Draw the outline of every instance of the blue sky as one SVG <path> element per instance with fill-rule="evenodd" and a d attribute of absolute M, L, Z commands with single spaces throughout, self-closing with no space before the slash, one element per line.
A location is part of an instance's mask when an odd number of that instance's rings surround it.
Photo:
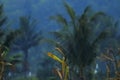
<path fill-rule="evenodd" d="M 58 28 L 56 24 L 52 21 L 49 20 L 49 17 L 52 15 L 56 15 L 54 14 L 60 13 L 64 15 L 66 17 L 68 17 L 63 5 L 63 2 L 64 0 L 2 0 L 0 1 L 4 3 L 4 6 L 6 14 L 12 22 L 14 22 L 19 23 L 17 22 L 19 17 L 19 16 L 26 15 L 30 15 L 36 19 L 38 20 L 39 24 L 38 23 L 39 28 L 46 31 L 56 29 Z M 93 9 L 97 11 L 103 11 L 107 13 L 107 14 L 112 16 L 116 19 L 120 19 L 120 4 L 119 6 L 120 0 L 66 0 L 69 4 L 73 7 L 77 14 L 81 14 L 82 12 L 85 8 L 85 7 L 89 5 L 92 6 Z"/>

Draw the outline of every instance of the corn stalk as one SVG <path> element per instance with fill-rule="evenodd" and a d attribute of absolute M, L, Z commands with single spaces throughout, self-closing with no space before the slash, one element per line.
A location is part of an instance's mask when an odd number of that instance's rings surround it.
<path fill-rule="evenodd" d="M 61 64 L 61 69 L 59 71 L 59 68 L 56 68 L 55 70 L 57 73 L 60 79 L 61 80 L 68 80 L 69 72 L 69 67 L 66 62 L 64 54 L 60 48 L 55 48 L 58 52 L 62 54 L 63 58 L 61 59 L 52 53 L 48 52 L 47 55 Z"/>

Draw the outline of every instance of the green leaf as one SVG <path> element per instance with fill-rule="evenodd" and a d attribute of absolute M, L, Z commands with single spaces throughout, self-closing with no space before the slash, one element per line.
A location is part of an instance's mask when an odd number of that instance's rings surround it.
<path fill-rule="evenodd" d="M 55 16 L 51 16 L 50 19 L 55 20 L 59 23 L 63 24 L 66 28 L 67 26 L 67 20 L 61 15 L 59 14 Z"/>
<path fill-rule="evenodd" d="M 93 42 L 92 44 L 94 45 L 98 42 L 102 40 L 103 40 L 108 37 L 109 33 L 108 35 L 108 32 L 104 31 L 102 31 L 96 38 Z"/>
<path fill-rule="evenodd" d="M 67 12 L 71 18 L 73 22 L 75 19 L 75 13 L 72 7 L 66 3 L 64 3 L 65 9 L 66 7 Z"/>
<path fill-rule="evenodd" d="M 84 11 L 84 14 L 86 14 L 91 11 L 92 11 L 91 6 L 87 6 Z"/>
<path fill-rule="evenodd" d="M 59 32 L 55 31 L 57 32 L 50 32 L 57 38 L 65 38 L 65 35 L 63 33 Z"/>
<path fill-rule="evenodd" d="M 90 20 L 92 21 L 98 19 L 99 19 L 100 16 L 105 17 L 107 15 L 105 13 L 100 11 L 100 12 L 95 13 L 91 18 Z"/>
<path fill-rule="evenodd" d="M 15 59 L 10 62 L 13 64 L 21 63 L 23 61 L 19 59 Z"/>
<path fill-rule="evenodd" d="M 22 54 L 17 54 L 12 56 L 14 58 L 21 58 L 22 56 Z"/>

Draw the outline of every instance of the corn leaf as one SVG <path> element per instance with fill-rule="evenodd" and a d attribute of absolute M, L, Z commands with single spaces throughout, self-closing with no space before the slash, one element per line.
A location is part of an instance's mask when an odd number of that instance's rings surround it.
<path fill-rule="evenodd" d="M 68 80 L 69 68 L 70 67 L 66 66 L 65 75 L 65 79 L 63 80 Z"/>
<path fill-rule="evenodd" d="M 62 60 L 55 55 L 49 52 L 46 54 L 53 59 L 61 63 L 64 62 Z"/>
<path fill-rule="evenodd" d="M 64 76 L 66 64 L 65 66 L 65 58 L 63 56 L 62 68 L 62 75 Z"/>
<path fill-rule="evenodd" d="M 57 68 L 56 71 L 57 72 L 59 77 L 60 77 L 61 80 L 63 80 L 63 77 L 61 73 Z"/>
<path fill-rule="evenodd" d="M 60 48 L 56 47 L 55 49 L 59 52 L 64 56 L 65 56 L 63 52 Z"/>

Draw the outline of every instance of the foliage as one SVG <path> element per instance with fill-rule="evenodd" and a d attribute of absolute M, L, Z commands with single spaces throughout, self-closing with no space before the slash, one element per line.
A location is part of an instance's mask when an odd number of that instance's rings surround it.
<path fill-rule="evenodd" d="M 13 41 L 14 37 L 16 37 L 16 31 L 12 31 L 8 30 L 5 24 L 6 24 L 7 18 L 4 13 L 3 8 L 3 4 L 0 4 L 0 80 L 3 79 L 4 75 L 5 77 L 6 70 L 10 68 L 10 69 L 14 67 L 16 63 L 21 62 L 19 58 L 18 60 L 18 57 L 14 58 L 16 56 L 7 56 L 10 54 L 8 54 L 11 42 Z"/>
<path fill-rule="evenodd" d="M 0 45 L 5 45 L 3 46 L 9 47 L 9 46 L 11 42 L 14 38 L 15 34 L 14 36 L 15 32 L 16 31 L 9 31 L 9 30 L 6 32 L 7 29 L 5 28 L 7 28 L 5 24 L 6 24 L 7 18 L 5 15 L 4 11 L 3 10 L 3 4 L 0 4 Z"/>
<path fill-rule="evenodd" d="M 0 55 L 0 80 L 4 79 L 3 78 L 3 75 L 5 70 L 5 66 L 9 66 L 7 65 L 11 66 L 12 64 L 8 62 L 5 61 L 6 51 L 4 51 L 3 52 L 2 47 L 0 47 L 0 52 L 1 50 Z"/>
<path fill-rule="evenodd" d="M 27 73 L 29 70 L 29 64 L 28 57 L 29 53 L 28 55 L 29 51 L 29 49 L 38 45 L 39 45 L 40 41 L 41 43 L 42 37 L 41 31 L 37 31 L 36 28 L 37 30 L 36 26 L 37 22 L 36 24 L 36 20 L 33 20 L 29 17 L 28 17 L 23 16 L 19 18 L 20 23 L 20 27 L 16 30 L 17 32 L 16 31 L 17 37 L 15 37 L 14 41 L 12 43 L 12 50 L 17 51 L 22 51 L 24 56 L 23 63 L 23 71 L 25 74 L 26 76 L 27 74 Z"/>
<path fill-rule="evenodd" d="M 2 80 L 4 77 L 4 75 L 6 71 L 6 69 L 9 69 L 7 68 L 12 69 L 14 67 L 15 67 L 16 62 L 17 63 L 20 63 L 21 61 L 19 55 L 17 58 L 16 56 L 18 55 L 14 56 L 16 55 L 12 56 L 8 56 L 10 57 L 6 56 L 8 55 L 8 48 L 4 47 L 5 46 L 0 46 L 0 80 Z M 18 58 L 19 58 L 19 59 L 18 60 Z M 11 67 L 8 67 L 9 66 Z"/>
<path fill-rule="evenodd" d="M 57 61 L 62 65 L 61 70 L 58 69 L 60 68 L 56 68 L 55 70 L 58 75 L 59 76 L 61 80 L 68 80 L 69 72 L 69 67 L 66 62 L 65 59 L 64 53 L 62 52 L 63 51 L 58 48 L 55 49 L 63 55 L 63 59 L 61 59 L 55 55 L 49 52 L 48 53 L 47 55 L 53 59 Z"/>
<path fill-rule="evenodd" d="M 0 28 L 2 28 L 5 23 L 7 18 L 4 13 L 3 8 L 3 4 L 0 4 Z M 4 32 L 0 31 L 0 36 L 2 37 Z"/>
<path fill-rule="evenodd" d="M 101 55 L 97 57 L 98 59 L 104 62 L 106 62 L 106 78 L 109 79 L 115 79 L 115 80 L 119 79 L 120 75 L 120 52 L 119 47 L 117 50 L 111 49 L 107 49 L 107 51 L 106 52 L 101 54 Z M 113 75 L 115 74 L 114 78 L 113 76 L 112 78 L 110 74 L 114 74 Z M 115 66 L 113 67 L 114 69 L 111 68 L 111 66 Z"/>
<path fill-rule="evenodd" d="M 57 40 L 52 42 L 65 53 L 65 56 L 68 60 L 69 65 L 71 65 L 71 68 L 77 68 L 73 71 L 78 72 L 81 74 L 82 78 L 84 74 L 85 73 L 83 73 L 86 66 L 89 66 L 94 60 L 96 56 L 96 52 L 98 49 L 98 44 L 99 46 L 101 42 L 108 37 L 111 37 L 111 32 L 110 34 L 111 28 L 110 30 L 111 26 L 109 25 L 110 19 L 109 21 L 109 16 L 102 12 L 93 12 L 91 8 L 91 7 L 88 6 L 84 11 L 83 14 L 78 17 L 75 12 L 75 11 L 72 9 L 73 8 L 66 3 L 64 4 L 67 12 L 70 18 L 70 21 L 69 21 L 60 14 L 56 15 L 57 16 L 53 16 L 50 18 L 55 20 L 62 25 L 63 28 L 59 31 L 52 32 L 55 36 Z M 99 29 L 102 28 L 104 29 Z"/>
<path fill-rule="evenodd" d="M 15 47 L 13 49 L 19 50 L 30 49 L 32 47 L 37 46 L 40 42 L 42 38 L 41 33 L 41 31 L 36 31 L 37 27 L 36 29 L 36 23 L 37 25 L 36 20 L 31 20 L 31 18 L 30 17 L 26 17 L 22 16 L 22 18 L 21 16 L 19 20 L 20 20 L 19 24 L 20 22 L 20 26 L 17 30 L 17 34 L 18 34 L 13 43 L 13 47 Z"/>

